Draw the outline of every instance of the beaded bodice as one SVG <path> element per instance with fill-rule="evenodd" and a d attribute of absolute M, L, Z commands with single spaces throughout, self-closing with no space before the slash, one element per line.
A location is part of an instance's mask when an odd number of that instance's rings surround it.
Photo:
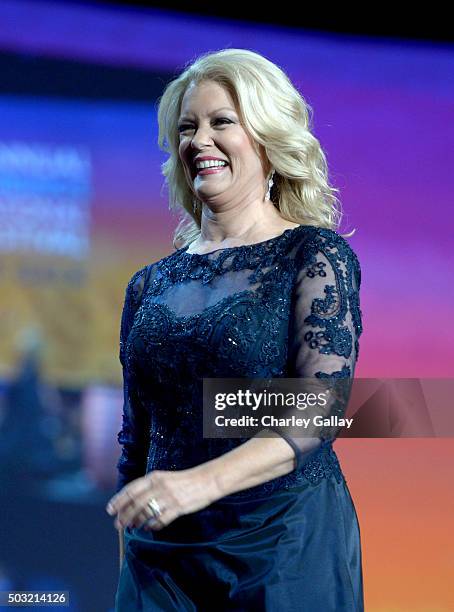
<path fill-rule="evenodd" d="M 117 438 L 123 447 L 118 466 L 119 473 L 118 488 L 153 469 L 174 470 L 192 467 L 227 452 L 246 440 L 204 438 L 202 432 L 202 378 L 332 377 L 337 378 L 352 377 L 359 350 L 358 339 L 362 331 L 359 291 L 361 275 L 358 259 L 346 240 L 332 230 L 301 225 L 262 243 L 222 249 L 204 254 L 190 254 L 185 247 L 137 271 L 127 284 L 120 331 L 120 360 L 123 366 L 124 388 L 123 424 Z M 289 474 L 254 488 L 262 490 L 293 486 L 306 477 L 313 485 L 329 474 L 341 479 L 342 473 L 331 443 L 325 440 L 309 460 Z"/>

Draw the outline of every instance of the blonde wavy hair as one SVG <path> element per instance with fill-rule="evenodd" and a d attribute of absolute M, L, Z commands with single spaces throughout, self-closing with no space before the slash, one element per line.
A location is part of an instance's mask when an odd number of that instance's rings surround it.
<path fill-rule="evenodd" d="M 158 101 L 159 147 L 170 156 L 161 166 L 165 180 L 163 188 L 167 185 L 169 189 L 169 209 L 180 214 L 181 218 L 174 234 L 173 247 L 179 248 L 190 243 L 200 235 L 202 204 L 196 197 L 188 184 L 179 155 L 179 141 L 178 122 L 182 99 L 189 85 L 209 81 L 217 82 L 228 91 L 235 103 L 243 125 L 256 144 L 262 146 L 270 164 L 275 170 L 273 187 L 269 196 L 283 218 L 293 222 L 338 230 L 343 215 L 341 204 L 335 194 L 339 190 L 329 185 L 327 161 L 319 141 L 312 133 L 312 109 L 281 68 L 258 53 L 244 49 L 223 49 L 216 52 L 205 53 L 184 67 L 184 71 L 167 85 Z"/>

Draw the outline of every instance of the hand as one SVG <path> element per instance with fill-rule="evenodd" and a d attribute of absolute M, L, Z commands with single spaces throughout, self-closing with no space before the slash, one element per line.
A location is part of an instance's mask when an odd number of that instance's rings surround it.
<path fill-rule="evenodd" d="M 111 515 L 116 515 L 115 525 L 116 529 L 131 527 L 142 527 L 146 530 L 159 530 L 166 526 L 178 517 L 204 508 L 220 497 L 217 490 L 215 479 L 211 477 L 209 470 L 201 466 L 177 471 L 167 471 L 155 470 L 129 483 L 110 499 L 105 510 Z M 158 503 L 161 513 L 158 517 L 154 518 L 148 504 L 150 498 L 154 498 Z"/>

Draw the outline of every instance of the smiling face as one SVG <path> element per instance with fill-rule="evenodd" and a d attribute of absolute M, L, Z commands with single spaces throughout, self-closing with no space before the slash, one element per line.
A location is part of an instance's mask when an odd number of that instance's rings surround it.
<path fill-rule="evenodd" d="M 204 81 L 197 85 L 193 83 L 189 85 L 183 97 L 178 124 L 180 142 L 179 149 L 179 156 L 182 163 L 188 183 L 196 196 L 203 202 L 218 204 L 231 201 L 239 201 L 246 196 L 263 198 L 266 173 L 263 166 L 264 158 L 257 153 L 252 139 L 241 124 L 240 119 L 232 97 L 224 87 L 213 81 Z M 224 168 L 197 170 L 195 157 L 213 157 L 228 162 Z"/>

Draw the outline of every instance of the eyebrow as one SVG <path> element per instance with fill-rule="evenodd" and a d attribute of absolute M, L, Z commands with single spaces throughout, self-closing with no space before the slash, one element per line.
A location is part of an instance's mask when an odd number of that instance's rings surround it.
<path fill-rule="evenodd" d="M 215 110 L 214 110 L 210 113 L 208 113 L 209 116 L 213 115 L 223 110 L 228 110 L 234 112 L 236 112 L 235 109 L 234 109 L 230 107 L 222 107 Z M 186 120 L 191 118 L 187 115 L 184 115 L 180 117 L 179 120 Z"/>

